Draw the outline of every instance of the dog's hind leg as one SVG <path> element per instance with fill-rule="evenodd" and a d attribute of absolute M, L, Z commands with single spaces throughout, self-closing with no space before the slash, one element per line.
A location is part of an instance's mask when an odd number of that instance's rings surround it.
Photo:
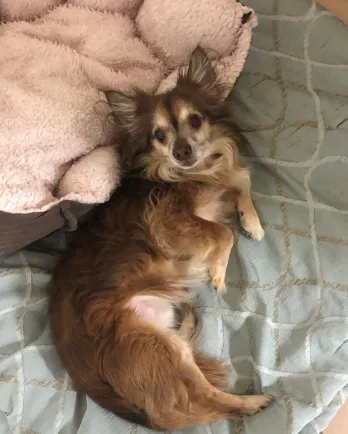
<path fill-rule="evenodd" d="M 108 341 L 102 343 L 98 355 L 104 376 L 103 381 L 109 384 L 114 391 L 146 415 L 151 428 L 175 431 L 191 425 L 196 425 L 210 422 L 221 419 L 233 419 L 241 415 L 252 415 L 263 409 L 272 401 L 268 395 L 250 396 L 237 396 L 223 392 L 209 382 L 209 374 L 217 373 L 217 361 L 207 359 L 203 361 L 199 356 L 195 358 L 189 344 L 172 332 L 163 331 L 138 318 L 133 315 L 121 326 L 128 330 L 129 320 L 134 321 L 132 334 L 125 333 L 121 339 L 116 342 L 111 334 Z M 205 373 L 200 370 L 196 360 L 204 367 Z M 113 411 L 118 414 L 117 409 Z"/>
<path fill-rule="evenodd" d="M 226 393 L 215 387 L 212 383 L 216 382 L 216 374 L 221 375 L 223 368 L 217 360 L 207 358 L 204 360 L 198 356 L 196 360 L 204 368 L 205 373 L 192 361 L 187 360 L 185 366 L 181 366 L 180 372 L 176 372 L 187 388 L 188 398 L 188 402 L 184 407 L 176 406 L 175 413 L 159 414 L 161 421 L 160 425 L 164 425 L 171 430 L 178 430 L 191 425 L 197 425 L 209 423 L 222 419 L 229 419 L 234 420 L 241 416 L 248 415 L 252 415 L 264 409 L 271 403 L 272 399 L 269 395 L 261 395 L 239 396 Z"/>

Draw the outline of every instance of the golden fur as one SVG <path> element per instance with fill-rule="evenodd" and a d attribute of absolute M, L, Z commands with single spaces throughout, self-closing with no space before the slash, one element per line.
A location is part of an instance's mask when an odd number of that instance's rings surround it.
<path fill-rule="evenodd" d="M 178 430 L 191 425 L 207 423 L 223 418 L 232 419 L 239 415 L 251 415 L 266 407 L 271 401 L 270 396 L 237 396 L 223 392 L 227 370 L 219 361 L 205 356 L 196 349 L 194 338 L 196 321 L 186 288 L 209 278 L 218 291 L 225 292 L 225 273 L 234 238 L 231 230 L 223 224 L 224 219 L 237 208 L 243 228 L 253 238 L 262 239 L 263 231 L 250 198 L 250 179 L 248 170 L 240 168 L 237 143 L 238 133 L 231 119 L 229 103 L 220 99 L 220 85 L 216 83 L 213 69 L 201 49 L 196 49 L 187 72 L 179 78 L 177 88 L 159 97 L 140 94 L 129 96 L 114 92 L 107 95 L 119 128 L 120 156 L 123 168 L 129 172 L 108 204 L 101 206 L 78 232 L 70 251 L 55 272 L 50 303 L 51 328 L 57 349 L 78 391 L 85 393 L 101 405 L 120 416 L 154 429 Z"/>

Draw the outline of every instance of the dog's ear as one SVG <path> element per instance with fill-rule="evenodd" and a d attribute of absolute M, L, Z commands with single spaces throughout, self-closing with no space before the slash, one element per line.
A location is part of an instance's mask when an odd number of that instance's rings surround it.
<path fill-rule="evenodd" d="M 215 74 L 214 69 L 209 59 L 202 48 L 199 45 L 193 52 L 190 59 L 187 72 L 187 78 L 191 81 L 202 86 L 211 86 L 215 82 L 216 78 Z"/>
<path fill-rule="evenodd" d="M 105 93 L 108 102 L 110 106 L 118 128 L 120 128 L 120 133 L 119 154 L 122 168 L 126 170 L 132 170 L 137 168 L 137 160 L 140 155 L 149 151 L 150 142 L 149 138 L 151 127 L 151 117 L 153 101 L 151 96 L 141 92 L 137 92 L 133 95 L 129 96 L 117 91 L 110 91 Z"/>
<path fill-rule="evenodd" d="M 127 131 L 133 128 L 136 120 L 137 108 L 137 101 L 135 97 L 126 95 L 121 92 L 117 91 L 109 91 L 105 93 L 108 102 L 113 111 L 113 115 L 115 116 L 118 126 Z"/>

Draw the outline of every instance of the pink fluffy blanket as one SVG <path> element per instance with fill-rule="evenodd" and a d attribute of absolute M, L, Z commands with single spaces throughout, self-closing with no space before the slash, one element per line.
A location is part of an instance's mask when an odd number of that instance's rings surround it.
<path fill-rule="evenodd" d="M 217 68 L 226 83 L 233 85 L 242 68 L 250 45 L 252 29 L 257 23 L 254 12 L 246 21 L 246 15 L 252 10 L 233 0 L 119 0 L 0 0 L 0 17 L 3 22 L 0 27 L 0 212 L 25 213 L 47 210 L 64 200 L 86 203 L 100 203 L 106 201 L 119 181 L 119 170 L 112 140 L 114 132 L 112 124 L 108 120 L 109 110 L 102 91 L 117 89 L 127 92 L 136 87 L 147 92 L 160 92 L 174 85 L 177 69 L 185 63 L 197 44 L 216 56 Z"/>

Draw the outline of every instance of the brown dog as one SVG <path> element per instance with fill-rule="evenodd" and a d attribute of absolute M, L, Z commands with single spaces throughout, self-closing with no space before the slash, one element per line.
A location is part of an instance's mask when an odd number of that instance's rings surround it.
<path fill-rule="evenodd" d="M 253 238 L 262 239 L 263 231 L 250 198 L 250 179 L 248 171 L 239 167 L 237 140 L 238 134 L 231 118 L 229 103 L 221 100 L 221 86 L 216 82 L 214 70 L 202 50 L 197 49 L 191 59 L 187 73 L 180 76 L 175 89 L 163 95 L 153 96 L 138 94 L 129 97 L 112 91 L 108 96 L 120 133 L 120 156 L 123 168 L 131 172 L 108 204 L 104 206 L 80 229 L 70 253 L 56 270 L 50 302 L 51 325 L 55 344 L 77 390 L 85 393 L 102 406 L 122 417 L 154 429 L 178 430 L 190 425 L 208 423 L 221 418 L 233 419 L 238 415 L 251 415 L 266 407 L 271 401 L 270 396 L 236 396 L 222 391 L 226 374 L 225 367 L 218 361 L 204 356 L 197 351 L 191 338 L 194 332 L 195 320 L 186 288 L 207 278 L 206 270 L 216 290 L 225 291 L 225 274 L 234 234 L 221 222 L 237 207 L 242 227 Z"/>

